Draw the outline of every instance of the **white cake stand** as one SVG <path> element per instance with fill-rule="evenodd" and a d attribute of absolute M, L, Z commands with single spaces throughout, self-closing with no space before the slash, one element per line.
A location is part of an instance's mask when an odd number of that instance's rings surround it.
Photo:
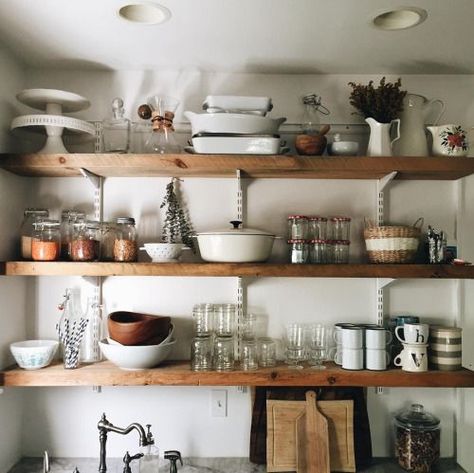
<path fill-rule="evenodd" d="M 45 145 L 39 153 L 69 153 L 64 145 L 62 138 L 64 128 L 73 133 L 86 133 L 91 135 L 95 135 L 95 126 L 85 121 L 60 115 L 64 112 L 68 113 L 83 110 L 90 106 L 90 102 L 85 98 L 77 94 L 65 91 L 50 89 L 27 89 L 17 94 L 17 99 L 22 103 L 36 109 L 47 112 L 44 114 L 38 114 L 26 115 L 15 118 L 12 122 L 11 129 L 46 129 L 47 139 Z"/>

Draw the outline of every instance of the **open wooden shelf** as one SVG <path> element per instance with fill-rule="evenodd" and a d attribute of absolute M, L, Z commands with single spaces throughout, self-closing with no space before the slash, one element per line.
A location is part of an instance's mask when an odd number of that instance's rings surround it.
<path fill-rule="evenodd" d="M 316 157 L 281 155 L 201 155 L 179 154 L 156 155 L 148 154 L 0 154 L 0 167 L 18 175 L 27 176 L 62 177 L 81 177 L 80 168 L 86 169 L 100 176 L 107 177 L 150 177 L 159 176 L 216 177 L 235 177 L 236 168 L 241 170 L 243 177 L 262 178 L 365 179 L 378 179 L 394 171 L 398 172 L 397 179 L 437 180 L 454 180 L 474 173 L 474 158 L 426 157 Z"/>
<path fill-rule="evenodd" d="M 11 276 L 155 276 L 232 277 L 293 277 L 356 278 L 423 278 L 446 279 L 474 279 L 474 266 L 442 265 L 394 264 L 330 264 L 326 265 L 312 264 L 299 265 L 295 264 L 249 263 L 124 263 L 92 262 L 88 263 L 76 262 L 47 262 L 11 261 L 0 264 L 0 274 Z"/>
<path fill-rule="evenodd" d="M 384 371 L 347 371 L 332 363 L 327 363 L 327 370 L 314 370 L 307 368 L 300 370 L 289 369 L 285 365 L 253 371 L 209 372 L 192 372 L 188 361 L 169 361 L 157 368 L 138 371 L 127 371 L 119 369 L 109 362 L 105 361 L 94 364 L 82 365 L 76 369 L 65 370 L 59 361 L 44 369 L 29 371 L 15 367 L 0 373 L 0 385 L 5 386 L 130 386 L 155 385 L 190 386 L 309 386 L 358 386 L 411 387 L 474 387 L 474 372 L 465 369 L 450 372 L 434 371 L 419 373 L 407 373 L 398 368 Z"/>

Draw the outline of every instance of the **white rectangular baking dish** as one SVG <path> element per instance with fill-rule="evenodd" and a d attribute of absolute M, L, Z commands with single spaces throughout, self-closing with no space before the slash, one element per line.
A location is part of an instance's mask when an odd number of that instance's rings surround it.
<path fill-rule="evenodd" d="M 267 154 L 265 155 L 279 154 L 281 145 L 281 139 L 277 136 L 198 136 L 192 138 L 192 143 L 195 153 L 204 154 L 253 154 L 258 155 Z"/>
<path fill-rule="evenodd" d="M 272 101 L 270 97 L 249 96 L 219 95 L 208 95 L 203 102 L 203 110 L 205 110 L 209 113 L 229 112 L 239 113 L 250 113 L 258 115 L 263 115 L 272 110 L 273 106 Z"/>

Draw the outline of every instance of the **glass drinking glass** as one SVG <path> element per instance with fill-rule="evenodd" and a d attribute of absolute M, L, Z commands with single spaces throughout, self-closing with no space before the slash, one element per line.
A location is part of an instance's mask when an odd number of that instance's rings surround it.
<path fill-rule="evenodd" d="M 309 327 L 309 362 L 312 369 L 322 370 L 326 368 L 322 363 L 327 357 L 328 342 L 327 331 L 326 327 L 320 324 L 314 324 Z"/>
<path fill-rule="evenodd" d="M 241 326 L 241 333 L 242 339 L 255 339 L 256 335 L 256 325 L 257 319 L 254 314 L 247 314 L 242 317 Z"/>
<path fill-rule="evenodd" d="M 215 333 L 218 337 L 232 337 L 234 334 L 234 327 L 236 316 L 236 304 L 220 304 L 215 306 L 215 323 L 214 327 Z"/>
<path fill-rule="evenodd" d="M 276 345 L 275 341 L 271 338 L 267 337 L 262 337 L 258 339 L 258 362 L 261 367 L 272 367 L 276 365 Z"/>
<path fill-rule="evenodd" d="M 290 369 L 302 369 L 303 367 L 299 362 L 305 360 L 304 328 L 303 324 L 296 323 L 292 323 L 286 326 L 286 340 L 287 344 L 286 353 L 286 361 Z"/>
<path fill-rule="evenodd" d="M 212 333 L 212 325 L 214 314 L 214 305 L 207 303 L 203 303 L 194 305 L 193 310 L 193 317 L 195 332 L 196 335 L 200 337 L 209 337 Z"/>
<path fill-rule="evenodd" d="M 194 338 L 191 343 L 191 370 L 196 371 L 207 371 L 212 369 L 212 354 L 213 350 L 212 339 L 210 336 L 204 337 L 199 336 Z"/>
<path fill-rule="evenodd" d="M 219 337 L 219 336 L 215 338 L 214 345 L 214 367 L 216 371 L 232 371 L 234 368 L 234 337 Z"/>
<path fill-rule="evenodd" d="M 241 368 L 244 370 L 257 370 L 258 366 L 257 343 L 255 339 L 243 339 L 241 347 Z"/>

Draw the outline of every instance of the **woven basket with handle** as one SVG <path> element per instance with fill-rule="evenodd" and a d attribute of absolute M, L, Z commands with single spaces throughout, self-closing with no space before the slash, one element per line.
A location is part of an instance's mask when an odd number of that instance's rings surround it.
<path fill-rule="evenodd" d="M 421 228 L 423 224 L 423 219 L 419 218 L 412 226 L 376 226 L 371 222 L 366 220 L 365 224 L 364 235 L 369 261 L 371 263 L 409 263 L 413 261 L 417 252 L 421 235 Z"/>

